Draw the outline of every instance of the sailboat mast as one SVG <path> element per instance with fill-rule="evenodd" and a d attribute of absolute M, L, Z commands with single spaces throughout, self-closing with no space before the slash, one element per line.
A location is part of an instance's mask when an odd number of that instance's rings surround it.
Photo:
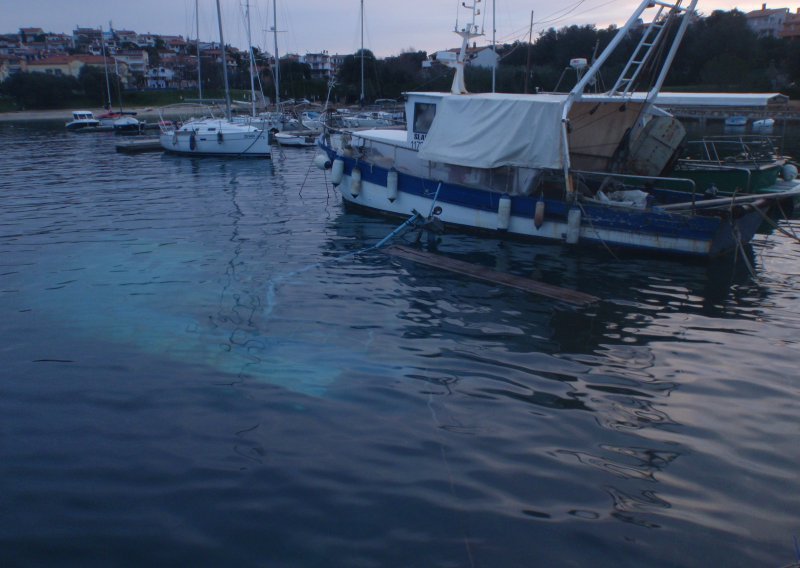
<path fill-rule="evenodd" d="M 101 28 L 101 47 L 104 63 L 104 68 L 105 76 L 107 91 L 107 108 L 110 112 L 112 109 L 112 105 L 110 85 L 106 56 L 103 34 L 102 27 Z"/>
<path fill-rule="evenodd" d="M 360 52 L 361 58 L 361 75 L 360 80 L 361 84 L 360 101 L 360 106 L 363 107 L 365 100 L 365 92 L 364 69 L 364 0 L 361 0 L 360 4 L 361 18 L 361 54 Z"/>
<path fill-rule="evenodd" d="M 247 35 L 248 47 L 249 51 L 250 69 L 251 96 L 252 117 L 256 116 L 255 78 L 254 59 L 254 55 L 251 37 L 251 30 L 250 11 L 249 0 L 246 1 L 246 13 Z"/>
<path fill-rule="evenodd" d="M 121 79 L 119 74 L 118 61 L 116 57 L 114 57 L 115 73 L 118 92 L 119 98 L 119 106 L 120 112 L 123 112 L 122 89 Z"/>
<path fill-rule="evenodd" d="M 196 18 L 196 26 L 197 42 L 196 46 L 197 64 L 198 90 L 198 98 L 202 101 L 203 97 L 202 88 L 201 65 L 200 53 L 199 20 L 199 0 L 195 0 Z"/>
<path fill-rule="evenodd" d="M 532 32 L 533 24 L 534 12 L 532 9 L 531 14 L 529 32 L 529 40 L 527 48 L 527 54 L 526 69 L 524 81 L 524 93 L 526 94 L 529 92 L 528 89 L 529 78 L 531 73 L 531 63 L 532 41 Z"/>
<path fill-rule="evenodd" d="M 227 62 L 221 15 L 220 0 L 216 0 L 216 5 L 218 17 L 218 22 L 221 48 L 223 72 L 223 78 L 225 86 L 226 106 L 226 117 L 229 121 L 231 118 L 231 101 L 229 87 L 228 83 Z"/>
<path fill-rule="evenodd" d="M 279 63 L 277 31 L 277 8 L 276 6 L 277 0 L 273 0 L 273 24 L 274 46 L 274 54 L 275 62 L 274 71 L 275 93 L 275 102 L 276 110 L 277 112 L 280 99 L 279 78 L 280 74 L 279 69 Z"/>
<path fill-rule="evenodd" d="M 492 0 L 492 49 L 493 55 L 492 78 L 492 93 L 496 92 L 496 72 L 498 64 L 497 58 L 496 43 L 496 0 Z"/>

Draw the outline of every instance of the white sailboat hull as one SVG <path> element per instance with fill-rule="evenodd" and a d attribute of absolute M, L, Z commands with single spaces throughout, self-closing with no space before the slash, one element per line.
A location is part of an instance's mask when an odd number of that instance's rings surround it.
<path fill-rule="evenodd" d="M 186 155 L 208 155 L 238 157 L 271 157 L 271 149 L 267 133 L 262 130 L 237 125 L 220 120 L 191 122 L 177 130 L 165 132 L 160 135 L 160 142 L 163 149 L 168 152 Z"/>

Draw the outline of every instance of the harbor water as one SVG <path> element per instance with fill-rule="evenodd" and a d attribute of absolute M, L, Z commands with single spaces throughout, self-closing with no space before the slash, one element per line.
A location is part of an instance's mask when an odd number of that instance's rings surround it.
<path fill-rule="evenodd" d="M 116 154 L 113 134 L 68 134 L 61 123 L 0 123 L 0 331 L 0 566 L 242 566 L 327 567 L 442 566 L 782 567 L 800 561 L 800 293 L 800 242 L 776 230 L 759 233 L 746 255 L 706 263 L 650 258 L 618 258 L 602 250 L 577 252 L 564 246 L 526 244 L 445 232 L 438 253 L 599 297 L 598 304 L 581 308 L 370 251 L 398 223 L 345 211 L 325 174 L 312 166 L 315 149 L 276 149 L 272 161 Z M 800 234 L 800 221 L 788 220 L 780 228 Z"/>

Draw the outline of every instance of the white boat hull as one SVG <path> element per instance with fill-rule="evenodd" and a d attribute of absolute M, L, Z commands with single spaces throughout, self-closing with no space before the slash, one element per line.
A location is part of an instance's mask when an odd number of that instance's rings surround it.
<path fill-rule="evenodd" d="M 440 190 L 438 182 L 398 172 L 397 190 L 388 182 L 390 170 L 372 164 L 357 162 L 339 155 L 330 148 L 326 148 L 327 156 L 333 165 L 332 178 L 346 205 L 406 219 L 416 211 L 426 215 L 435 207 L 439 209 L 438 218 L 447 225 L 493 233 L 498 236 L 572 244 L 579 243 L 618 249 L 625 249 L 704 257 L 712 257 L 734 249 L 738 242 L 748 242 L 762 221 L 762 214 L 753 209 L 730 219 L 711 214 L 707 216 L 684 213 L 672 213 L 587 202 L 581 203 L 576 226 L 570 226 L 573 209 L 579 210 L 560 199 L 544 199 L 545 208 L 539 224 L 536 217 L 537 198 L 516 196 L 505 207 L 501 204 L 504 196 L 495 192 L 444 182 Z M 338 185 L 335 160 L 343 160 L 345 164 Z"/>
<path fill-rule="evenodd" d="M 315 146 L 317 136 L 313 133 L 303 133 L 282 132 L 274 134 L 275 141 L 282 146 L 303 147 Z"/>
<path fill-rule="evenodd" d="M 210 133 L 206 134 L 183 131 L 177 131 L 162 133 L 159 138 L 162 148 L 168 152 L 186 155 L 208 155 L 238 157 L 236 156 L 270 157 L 271 151 L 267 133 L 257 130 L 246 132 L 223 133 L 221 137 L 217 134 Z"/>

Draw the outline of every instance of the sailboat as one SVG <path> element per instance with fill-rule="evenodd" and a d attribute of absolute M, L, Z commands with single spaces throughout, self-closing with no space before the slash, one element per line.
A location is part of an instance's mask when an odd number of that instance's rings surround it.
<path fill-rule="evenodd" d="M 135 118 L 136 112 L 123 110 L 121 88 L 119 84 L 119 73 L 117 60 L 114 58 L 115 72 L 119 97 L 119 111 L 113 111 L 111 91 L 105 46 L 102 30 L 101 31 L 101 48 L 103 57 L 105 78 L 108 98 L 106 106 L 108 111 L 96 117 L 99 121 L 99 126 L 121 133 L 137 133 L 141 131 L 143 125 Z"/>
<path fill-rule="evenodd" d="M 359 105 L 361 109 L 359 112 L 351 114 L 349 113 L 341 115 L 340 119 L 346 129 L 357 129 L 374 127 L 379 126 L 394 126 L 402 124 L 403 120 L 403 113 L 386 109 L 365 110 L 366 99 L 365 92 L 365 58 L 364 35 L 364 0 L 360 0 L 360 29 L 361 45 L 359 54 L 360 58 L 360 88 Z"/>
<path fill-rule="evenodd" d="M 185 155 L 198 156 L 259 157 L 271 157 L 271 150 L 267 132 L 250 124 L 242 124 L 234 122 L 231 115 L 231 100 L 228 80 L 226 55 L 220 4 L 219 0 L 216 1 L 223 69 L 223 80 L 225 85 L 226 107 L 225 118 L 219 118 L 212 115 L 190 120 L 177 128 L 163 127 L 159 140 L 162 147 L 167 152 Z"/>
<path fill-rule="evenodd" d="M 273 32 L 274 48 L 274 58 L 275 64 L 273 68 L 273 76 L 275 88 L 275 107 L 274 111 L 268 111 L 259 113 L 252 118 L 250 122 L 269 133 L 274 137 L 277 133 L 290 130 L 294 131 L 302 128 L 300 121 L 286 113 L 281 107 L 280 90 L 280 59 L 278 50 L 277 7 L 277 0 L 273 0 L 273 24 L 271 28 Z M 252 47 L 251 49 L 251 59 L 252 57 Z"/>
<path fill-rule="evenodd" d="M 672 161 L 685 134 L 679 122 L 654 104 L 689 21 L 695 12 L 696 0 L 683 7 L 680 0 L 643 1 L 570 93 L 509 94 L 505 93 L 467 94 L 464 76 L 465 56 L 470 39 L 482 35 L 476 22 L 478 0 L 461 4 L 472 11 L 472 21 L 456 31 L 463 39 L 450 92 L 407 92 L 406 111 L 408 121 L 406 130 L 379 128 L 323 136 L 319 143 L 324 154 L 313 161 L 318 167 L 331 170 L 331 180 L 347 207 L 415 221 L 435 220 L 447 228 L 478 231 L 502 238 L 526 239 L 583 246 L 709 258 L 740 249 L 752 239 L 771 203 L 800 193 L 800 182 L 781 193 L 708 200 L 701 192 L 676 192 L 664 187 L 662 173 Z M 600 94 L 585 91 L 646 11 L 652 16 L 635 51 L 610 90 Z M 635 91 L 648 70 L 654 70 L 646 92 Z M 662 55 L 662 64 L 650 66 Z"/>

